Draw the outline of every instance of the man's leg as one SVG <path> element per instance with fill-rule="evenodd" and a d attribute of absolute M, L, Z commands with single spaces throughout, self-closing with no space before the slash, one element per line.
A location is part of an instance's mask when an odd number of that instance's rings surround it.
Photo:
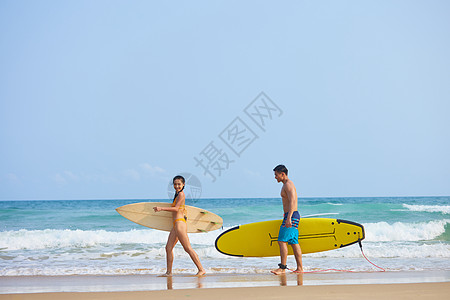
<path fill-rule="evenodd" d="M 302 259 L 302 254 L 301 247 L 298 245 L 300 244 L 293 244 L 291 245 L 293 250 L 297 266 L 297 269 L 293 272 L 303 272 Z"/>
<path fill-rule="evenodd" d="M 282 265 L 286 266 L 287 261 L 287 257 L 288 251 L 287 242 L 284 242 L 278 241 L 279 246 L 280 250 L 281 264 Z M 285 269 L 284 269 L 281 267 L 271 271 L 273 274 L 278 275 L 285 273 Z"/>

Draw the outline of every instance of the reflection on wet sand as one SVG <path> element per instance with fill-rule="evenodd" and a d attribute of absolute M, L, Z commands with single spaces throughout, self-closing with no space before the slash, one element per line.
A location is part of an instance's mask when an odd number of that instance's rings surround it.
<path fill-rule="evenodd" d="M 297 286 L 303 286 L 303 273 L 290 273 L 288 274 L 282 274 L 275 276 L 267 274 L 265 275 L 253 276 L 238 274 L 231 276 L 225 276 L 220 280 L 219 285 L 223 282 L 234 285 L 236 287 L 245 286 L 245 283 L 250 282 L 265 282 L 270 285 L 275 285 L 278 280 L 280 286 L 295 285 L 294 276 L 295 276 Z M 200 289 L 205 287 L 210 288 L 214 283 L 218 284 L 216 276 L 199 276 L 201 277 L 193 276 L 157 276 L 159 277 L 166 278 L 166 286 L 167 290 L 173 290 L 175 281 L 175 289 L 192 288 L 196 288 Z"/>
<path fill-rule="evenodd" d="M 277 276 L 279 276 L 280 286 L 287 286 L 287 275 L 285 274 L 281 274 Z M 303 273 L 296 273 L 297 279 L 297 285 L 299 286 L 303 285 Z"/>
<path fill-rule="evenodd" d="M 167 283 L 167 290 L 172 290 L 173 288 L 173 276 L 163 276 L 166 277 Z M 196 278 L 196 288 L 203 288 L 203 280 L 204 276 L 195 276 Z"/>
<path fill-rule="evenodd" d="M 168 290 L 172 290 L 173 288 L 173 278 L 172 276 L 168 276 L 166 277 L 167 281 L 167 288 Z"/>

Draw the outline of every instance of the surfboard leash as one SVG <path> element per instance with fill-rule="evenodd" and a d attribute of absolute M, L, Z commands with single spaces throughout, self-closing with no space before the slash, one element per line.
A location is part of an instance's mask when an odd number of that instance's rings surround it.
<path fill-rule="evenodd" d="M 295 273 L 315 273 L 331 271 L 340 272 L 356 273 L 357 271 L 346 270 L 334 269 L 326 269 L 320 270 L 299 272 L 291 269 L 286 266 L 288 265 L 284 265 L 280 266 L 279 264 L 280 268 L 286 267 L 284 268 Z M 373 263 L 368 259 L 364 253 L 362 246 L 361 239 L 358 239 L 358 243 L 360 247 L 362 255 L 368 262 L 380 270 L 379 272 L 386 272 L 386 270 L 384 268 L 380 267 Z"/>
<path fill-rule="evenodd" d="M 385 272 L 386 270 L 384 268 L 380 267 L 373 263 L 368 259 L 364 253 L 362 246 L 361 240 L 359 237 L 358 241 L 359 247 L 360 245 L 361 252 L 364 258 L 371 264 L 377 268 L 380 269 L 380 272 Z"/>

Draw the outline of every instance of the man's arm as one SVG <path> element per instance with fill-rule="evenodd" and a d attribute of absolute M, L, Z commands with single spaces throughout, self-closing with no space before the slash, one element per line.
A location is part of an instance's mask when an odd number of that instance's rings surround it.
<path fill-rule="evenodd" d="M 291 219 L 292 215 L 294 211 L 295 203 L 294 201 L 297 201 L 297 199 L 295 199 L 295 190 L 292 184 L 290 184 L 286 186 L 286 192 L 288 200 L 288 209 L 289 207 L 287 219 L 285 223 L 285 227 L 289 227 L 288 228 L 292 226 Z"/>

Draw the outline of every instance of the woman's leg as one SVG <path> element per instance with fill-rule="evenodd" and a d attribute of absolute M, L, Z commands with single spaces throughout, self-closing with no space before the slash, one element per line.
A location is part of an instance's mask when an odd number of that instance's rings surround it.
<path fill-rule="evenodd" d="M 198 256 L 196 252 L 193 249 L 190 243 L 187 233 L 187 224 L 184 222 L 180 221 L 175 223 L 175 228 L 178 239 L 182 245 L 184 249 L 190 256 L 192 260 L 198 269 L 198 273 L 195 275 L 199 276 L 203 275 L 206 273 L 202 266 Z"/>
<path fill-rule="evenodd" d="M 175 246 L 178 241 L 178 238 L 175 229 L 172 229 L 169 235 L 167 243 L 165 248 L 166 252 L 167 269 L 165 275 L 168 276 L 172 275 L 172 269 L 174 257 L 173 252 L 173 250 Z"/>

